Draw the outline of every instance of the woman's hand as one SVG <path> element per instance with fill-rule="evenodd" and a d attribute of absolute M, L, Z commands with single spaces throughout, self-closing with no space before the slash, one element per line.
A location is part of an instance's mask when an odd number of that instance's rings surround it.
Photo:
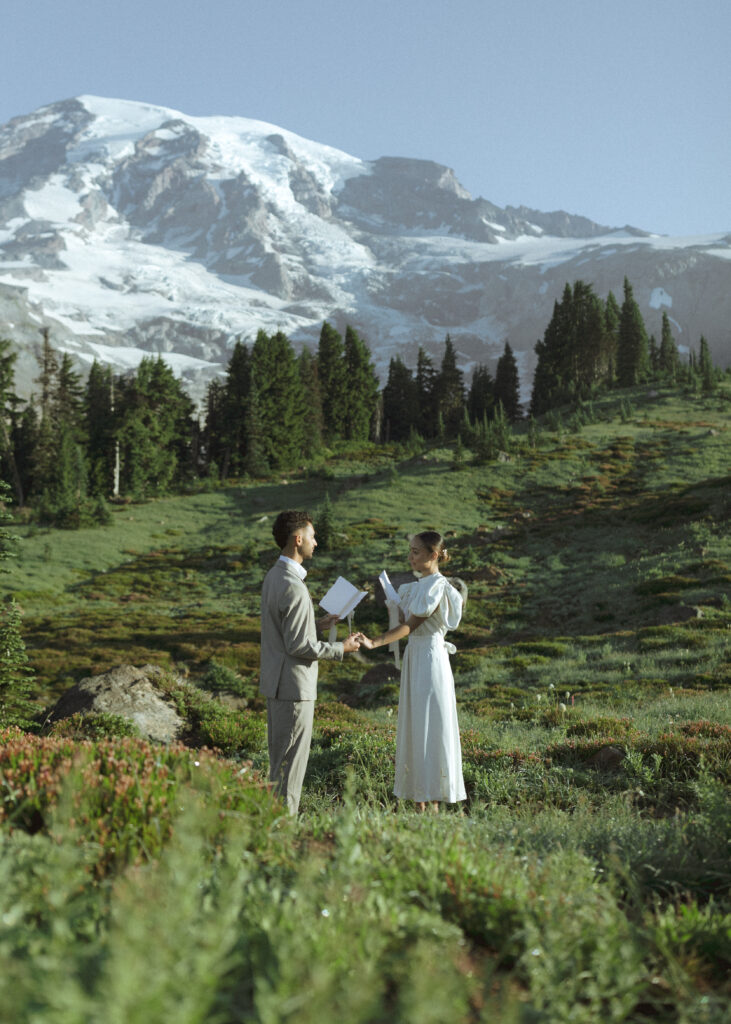
<path fill-rule="evenodd" d="M 370 650 L 374 649 L 375 645 L 372 640 L 362 633 L 358 633 L 357 636 L 360 642 L 360 646 Z"/>

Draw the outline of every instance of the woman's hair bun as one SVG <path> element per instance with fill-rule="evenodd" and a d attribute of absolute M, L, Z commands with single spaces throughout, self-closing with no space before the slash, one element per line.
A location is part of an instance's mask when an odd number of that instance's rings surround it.
<path fill-rule="evenodd" d="M 421 541 L 428 550 L 437 554 L 438 562 L 447 562 L 449 559 L 449 555 L 444 543 L 444 538 L 438 531 L 428 530 L 415 535 L 417 539 Z"/>

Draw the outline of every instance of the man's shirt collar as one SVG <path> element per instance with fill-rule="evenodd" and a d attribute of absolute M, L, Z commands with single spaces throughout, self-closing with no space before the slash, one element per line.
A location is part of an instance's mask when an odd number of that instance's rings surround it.
<path fill-rule="evenodd" d="M 278 560 L 282 561 L 292 567 L 302 581 L 306 578 L 307 572 L 301 564 L 290 558 L 288 556 L 280 555 Z"/>

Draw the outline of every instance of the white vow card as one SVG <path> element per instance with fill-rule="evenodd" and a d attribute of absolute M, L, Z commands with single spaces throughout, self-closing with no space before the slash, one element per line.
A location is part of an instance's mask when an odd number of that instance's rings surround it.
<path fill-rule="evenodd" d="M 366 595 L 368 591 L 360 591 L 352 584 L 347 581 L 344 577 L 340 576 L 319 603 L 326 612 L 332 615 L 338 615 L 339 619 L 347 617 L 352 626 L 352 614 L 355 608 Z M 332 643 L 336 638 L 336 625 L 330 628 L 329 638 Z"/>
<path fill-rule="evenodd" d="M 398 603 L 398 595 L 391 582 L 385 570 L 384 570 L 379 574 L 379 579 L 385 594 L 387 600 Z"/>

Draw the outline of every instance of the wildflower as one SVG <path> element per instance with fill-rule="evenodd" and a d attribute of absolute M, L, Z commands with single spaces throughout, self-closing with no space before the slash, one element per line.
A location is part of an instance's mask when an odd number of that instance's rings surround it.
<path fill-rule="evenodd" d="M 554 684 L 549 684 L 549 690 L 554 690 L 555 688 Z"/>
<path fill-rule="evenodd" d="M 321 911 L 321 916 L 325 918 L 327 918 L 330 916 L 330 912 L 327 908 L 323 908 Z"/>
<path fill-rule="evenodd" d="M 531 950 L 531 955 L 536 957 L 541 955 L 541 949 L 537 947 Z"/>
<path fill-rule="evenodd" d="M 559 706 L 559 710 L 563 713 L 567 712 L 567 707 L 565 703 L 560 703 Z"/>
<path fill-rule="evenodd" d="M 542 696 L 543 695 L 539 694 L 537 696 L 537 700 L 539 703 L 542 699 Z"/>

